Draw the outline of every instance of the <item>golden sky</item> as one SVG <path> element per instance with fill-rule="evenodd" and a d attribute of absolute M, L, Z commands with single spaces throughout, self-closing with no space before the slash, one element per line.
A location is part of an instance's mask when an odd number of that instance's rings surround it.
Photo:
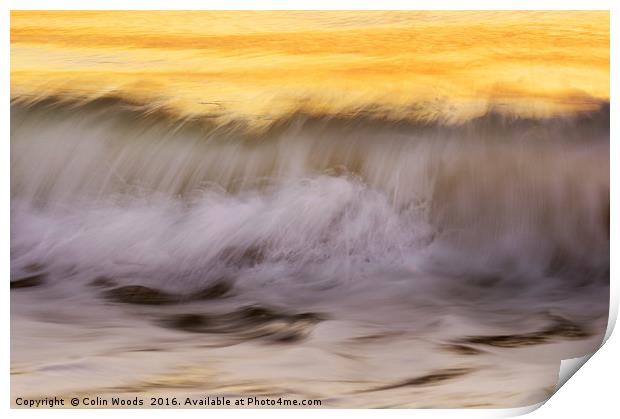
<path fill-rule="evenodd" d="M 609 12 L 569 12 L 513 11 L 502 12 L 362 11 L 295 12 L 289 11 L 182 11 L 12 11 L 11 16 L 11 97 L 39 97 L 53 95 L 84 98 L 112 94 L 156 106 L 164 106 L 181 114 L 206 114 L 221 118 L 246 118 L 253 121 L 266 121 L 301 108 L 311 112 L 353 112 L 371 107 L 394 117 L 439 117 L 458 120 L 483 113 L 490 105 L 510 113 L 540 117 L 596 107 L 599 100 L 609 100 Z"/>

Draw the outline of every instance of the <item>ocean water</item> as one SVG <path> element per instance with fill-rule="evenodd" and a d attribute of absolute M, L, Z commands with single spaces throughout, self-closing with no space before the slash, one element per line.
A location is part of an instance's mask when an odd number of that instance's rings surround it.
<path fill-rule="evenodd" d="M 208 117 L 183 119 L 121 99 L 112 97 L 86 101 L 53 99 L 11 103 L 11 396 L 78 395 L 277 396 L 323 400 L 323 407 L 516 407 L 543 401 L 554 392 L 560 360 L 589 354 L 601 344 L 607 322 L 609 295 L 609 105 L 601 102 L 596 110 L 548 118 L 517 117 L 493 111 L 463 122 L 391 120 L 377 114 L 289 114 L 258 130 L 239 121 L 211 121 Z"/>

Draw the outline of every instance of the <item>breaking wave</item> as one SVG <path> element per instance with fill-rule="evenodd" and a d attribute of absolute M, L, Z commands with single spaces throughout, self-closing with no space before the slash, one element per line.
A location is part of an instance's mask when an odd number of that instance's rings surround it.
<path fill-rule="evenodd" d="M 242 123 L 214 124 L 207 119 L 178 119 L 115 99 L 68 103 L 49 99 L 30 104 L 14 101 L 11 114 L 11 236 L 12 272 L 17 275 L 38 263 L 55 272 L 79 272 L 90 278 L 99 274 L 147 278 L 170 288 L 195 287 L 227 275 L 243 279 L 239 284 L 279 291 L 296 281 L 317 290 L 366 283 L 380 289 L 385 272 L 399 280 L 421 270 L 457 280 L 458 287 L 506 287 L 515 293 L 522 280 L 548 287 L 606 286 L 609 278 L 609 106 L 604 103 L 598 111 L 564 118 L 518 119 L 491 112 L 469 122 L 449 125 L 437 122 L 387 121 L 371 115 L 308 115 L 301 112 L 277 121 L 258 133 Z"/>

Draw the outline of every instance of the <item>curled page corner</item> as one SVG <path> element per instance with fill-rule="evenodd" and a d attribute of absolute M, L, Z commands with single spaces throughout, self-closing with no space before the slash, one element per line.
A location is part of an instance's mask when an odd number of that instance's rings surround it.
<path fill-rule="evenodd" d="M 609 311 L 609 317 L 605 334 L 599 348 L 595 351 L 580 357 L 561 360 L 558 376 L 558 382 L 554 391 L 554 393 L 558 391 L 595 353 L 606 343 L 614 330 L 617 318 L 617 304 L 610 304 Z"/>
<path fill-rule="evenodd" d="M 570 359 L 566 359 L 561 361 L 560 366 L 558 377 L 558 382 L 556 387 L 554 393 L 558 391 L 584 364 L 593 356 L 595 352 L 583 356 Z"/>
<path fill-rule="evenodd" d="M 504 409 L 497 417 L 513 417 L 525 415 L 535 411 L 547 403 L 555 394 L 596 352 L 597 351 L 579 357 L 561 360 L 558 372 L 558 382 L 553 392 L 545 399 L 537 403 L 517 408 Z"/>

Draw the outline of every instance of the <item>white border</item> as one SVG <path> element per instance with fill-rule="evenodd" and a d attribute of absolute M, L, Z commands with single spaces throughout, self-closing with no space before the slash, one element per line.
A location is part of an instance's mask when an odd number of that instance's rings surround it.
<path fill-rule="evenodd" d="M 482 1 L 478 0 L 456 1 L 419 0 L 415 1 L 322 0 L 289 2 L 273 0 L 251 1 L 232 0 L 215 2 L 194 0 L 156 1 L 115 0 L 63 1 L 28 0 L 1 2 L 3 24 L 2 29 L 2 82 L 2 134 L 2 184 L 2 252 L 0 256 L 7 281 L 10 263 L 10 238 L 9 234 L 10 218 L 9 100 L 10 92 L 9 64 L 10 54 L 10 23 L 9 10 L 52 9 L 104 10 L 109 9 L 182 10 L 203 9 L 226 10 L 353 10 L 360 9 L 385 10 L 611 10 L 611 90 L 615 95 L 618 90 L 617 77 L 612 76 L 617 69 L 613 62 L 617 57 L 616 28 L 620 27 L 617 8 L 612 1 L 591 0 L 587 1 L 559 1 L 531 0 L 509 1 Z M 586 415 L 594 417 L 611 417 L 617 409 L 616 378 L 619 363 L 617 358 L 620 346 L 617 336 L 612 336 L 602 349 L 596 353 L 584 368 L 541 408 L 534 413 L 534 417 L 545 418 L 549 417 L 582 418 Z M 266 418 L 287 416 L 292 414 L 304 417 L 313 417 L 323 414 L 330 416 L 367 418 L 376 414 L 404 417 L 469 417 L 474 418 L 514 416 L 532 411 L 533 408 L 490 410 L 383 410 L 377 412 L 362 410 L 176 410 L 173 414 L 203 418 L 207 416 L 238 417 L 249 415 L 258 418 Z M 618 208 L 618 190 L 616 182 L 619 178 L 618 155 L 617 109 L 611 104 L 611 208 Z M 10 416 L 31 417 L 40 414 L 53 418 L 73 417 L 77 416 L 108 417 L 111 412 L 100 410 L 20 410 L 14 409 L 7 412 Z M 5 374 L 2 378 L 2 393 L 5 397 L 4 408 L 8 410 L 10 405 L 10 361 L 9 357 L 10 341 L 5 338 L 2 353 L 5 364 Z M 618 308 L 618 281 L 614 279 L 616 270 L 612 262 L 611 271 L 611 298 L 609 335 L 616 320 Z M 136 417 L 161 417 L 173 412 L 166 410 L 142 410 L 124 411 L 116 410 L 111 414 Z M 5 285 L 3 297 L 3 322 L 5 337 L 9 336 L 9 288 Z M 617 254 L 614 239 L 618 237 L 618 224 L 612 215 L 611 219 L 612 255 Z"/>

